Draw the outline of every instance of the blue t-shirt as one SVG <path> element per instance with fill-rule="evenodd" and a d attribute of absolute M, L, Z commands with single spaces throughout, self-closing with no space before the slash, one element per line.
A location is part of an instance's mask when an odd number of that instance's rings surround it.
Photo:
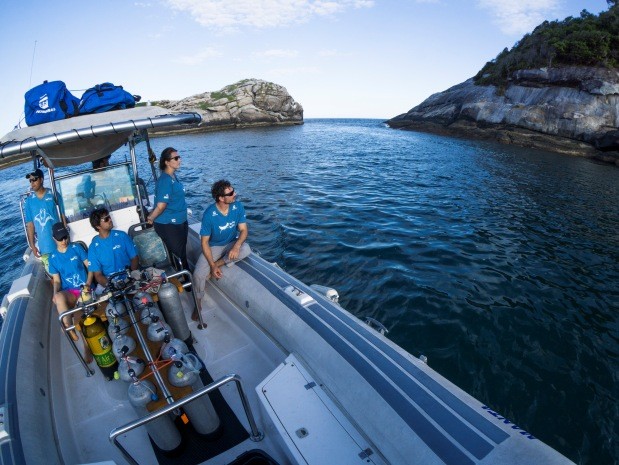
<path fill-rule="evenodd" d="M 93 238 L 89 247 L 88 255 L 89 265 L 89 270 L 93 272 L 101 271 L 105 277 L 115 272 L 121 271 L 130 265 L 131 259 L 137 256 L 135 247 L 131 239 L 125 232 L 111 229 L 110 234 L 107 238 L 103 239 L 98 235 Z"/>
<path fill-rule="evenodd" d="M 87 271 L 84 262 L 87 258 L 86 253 L 80 245 L 70 243 L 67 249 L 63 254 L 57 250 L 51 253 L 49 257 L 49 272 L 51 275 L 60 274 L 61 286 L 61 290 L 70 289 L 80 289 L 82 285 L 86 283 L 87 277 Z"/>
<path fill-rule="evenodd" d="M 185 199 L 185 189 L 177 178 L 173 177 L 166 173 L 162 173 L 157 182 L 156 188 L 155 203 L 166 203 L 167 207 L 154 221 L 161 224 L 181 224 L 187 221 L 187 205 Z"/>
<path fill-rule="evenodd" d="M 242 223 L 246 223 L 245 211 L 243 206 L 239 201 L 230 204 L 229 208 L 228 215 L 224 216 L 217 208 L 214 203 L 206 209 L 202 217 L 200 236 L 210 236 L 209 243 L 210 246 L 223 246 L 235 241 L 238 236 L 238 225 Z"/>
<path fill-rule="evenodd" d="M 52 193 L 50 189 L 46 187 L 44 197 L 39 199 L 36 193 L 32 192 L 26 197 L 24 208 L 26 222 L 32 222 L 37 236 L 37 246 L 41 254 L 48 254 L 56 250 L 56 245 L 52 236 L 52 225 L 60 221 L 58 215 Z"/>

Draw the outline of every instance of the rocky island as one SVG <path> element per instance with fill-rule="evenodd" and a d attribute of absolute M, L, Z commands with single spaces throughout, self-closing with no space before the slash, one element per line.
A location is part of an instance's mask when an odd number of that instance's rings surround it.
<path fill-rule="evenodd" d="M 442 92 L 433 95 L 409 111 L 386 122 L 390 127 L 426 131 L 449 135 L 496 140 L 500 142 L 576 155 L 587 156 L 619 165 L 619 72 L 615 58 L 619 36 L 611 28 L 610 52 L 595 49 L 596 59 L 580 59 L 581 63 L 575 63 L 574 55 L 560 61 L 561 56 L 553 46 L 568 48 L 573 41 L 582 39 L 573 34 L 574 21 L 577 25 L 598 18 L 583 11 L 579 19 L 569 18 L 561 23 L 544 23 L 509 51 L 505 49 L 496 59 L 486 65 L 477 76 Z M 619 6 L 611 6 L 605 14 L 619 17 Z M 605 64 L 599 63 L 599 55 L 604 54 L 609 58 Z M 547 66 L 535 67 L 525 66 L 529 63 L 539 64 L 541 59 Z M 571 31 L 558 33 L 566 24 L 572 27 Z M 598 60 L 597 66 L 592 66 L 590 62 Z M 537 55 L 530 54 L 533 48 Z M 559 35 L 563 42 L 556 40 Z"/>
<path fill-rule="evenodd" d="M 256 79 L 246 79 L 233 84 L 229 85 L 218 91 L 208 92 L 191 96 L 180 100 L 164 100 L 150 103 L 174 111 L 188 111 L 200 113 L 203 121 L 196 126 L 179 130 L 184 133 L 193 132 L 206 132 L 215 130 L 265 126 L 303 124 L 303 107 L 292 98 L 284 87 L 270 82 Z"/>

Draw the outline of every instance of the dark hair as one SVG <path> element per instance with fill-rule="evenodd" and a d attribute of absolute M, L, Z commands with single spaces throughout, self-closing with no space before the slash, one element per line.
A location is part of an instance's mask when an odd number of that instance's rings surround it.
<path fill-rule="evenodd" d="M 170 160 L 171 158 L 171 154 L 178 151 L 176 149 L 171 147 L 167 147 L 162 151 L 159 162 L 159 167 L 161 171 L 164 171 L 166 167 L 165 162 Z"/>
<path fill-rule="evenodd" d="M 109 216 L 109 212 L 108 210 L 104 208 L 99 208 L 101 209 L 96 209 L 92 212 L 91 213 L 89 219 L 91 225 L 98 233 L 102 217 Z"/>
<path fill-rule="evenodd" d="M 213 198 L 217 202 L 219 198 L 225 196 L 225 189 L 231 187 L 231 183 L 229 181 L 225 180 L 221 179 L 223 180 L 216 181 L 213 185 L 211 189 L 211 193 Z"/>

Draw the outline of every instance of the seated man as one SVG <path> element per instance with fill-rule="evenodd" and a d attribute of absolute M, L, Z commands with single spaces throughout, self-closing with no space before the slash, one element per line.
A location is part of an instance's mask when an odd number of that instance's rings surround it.
<path fill-rule="evenodd" d="M 125 232 L 113 229 L 113 222 L 107 209 L 102 208 L 93 211 L 89 218 L 91 225 L 99 234 L 93 238 L 89 247 L 88 256 L 89 263 L 88 268 L 93 274 L 97 283 L 104 287 L 108 284 L 108 276 L 113 273 L 124 270 L 128 267 L 132 270 L 137 270 L 139 265 L 139 259 L 134 245 L 129 236 Z"/>
<path fill-rule="evenodd" d="M 53 300 L 59 314 L 74 308 L 81 294 L 81 288 L 85 286 L 90 287 L 93 277 L 92 273 L 87 270 L 88 263 L 85 250 L 79 245 L 69 242 L 69 233 L 63 223 L 59 222 L 52 225 L 52 234 L 56 247 L 56 251 L 50 253 L 49 260 L 49 269 L 53 282 Z M 92 362 L 92 354 L 84 340 L 84 358 L 87 363 Z M 81 318 L 82 311 L 72 315 L 74 324 Z M 77 332 L 71 331 L 71 336 L 76 342 L 79 337 Z M 70 324 L 69 317 L 65 317 L 63 323 L 67 328 Z"/>
<path fill-rule="evenodd" d="M 246 242 L 248 231 L 245 213 L 243 205 L 236 200 L 236 194 L 234 189 L 228 181 L 221 180 L 214 183 L 211 190 L 212 197 L 216 201 L 206 209 L 203 215 L 200 232 L 201 238 L 202 253 L 198 259 L 194 272 L 194 279 L 197 297 L 199 304 L 205 295 L 206 281 L 212 276 L 219 280 L 222 276 L 221 266 L 225 265 L 230 266 L 235 262 L 243 259 L 251 253 L 251 249 Z M 192 318 L 198 319 L 195 313 Z"/>

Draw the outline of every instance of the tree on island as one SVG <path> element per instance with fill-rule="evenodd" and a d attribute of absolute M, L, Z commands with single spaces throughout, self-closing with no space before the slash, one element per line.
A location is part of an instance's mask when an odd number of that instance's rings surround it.
<path fill-rule="evenodd" d="M 473 79 L 477 85 L 494 85 L 504 87 L 512 73 L 516 70 L 558 66 L 596 66 L 615 68 L 619 65 L 619 0 L 607 0 L 610 9 L 596 16 L 583 9 L 578 18 L 569 17 L 561 21 L 545 21 L 517 42 L 510 51 L 506 48 L 493 60 L 487 63 Z"/>

